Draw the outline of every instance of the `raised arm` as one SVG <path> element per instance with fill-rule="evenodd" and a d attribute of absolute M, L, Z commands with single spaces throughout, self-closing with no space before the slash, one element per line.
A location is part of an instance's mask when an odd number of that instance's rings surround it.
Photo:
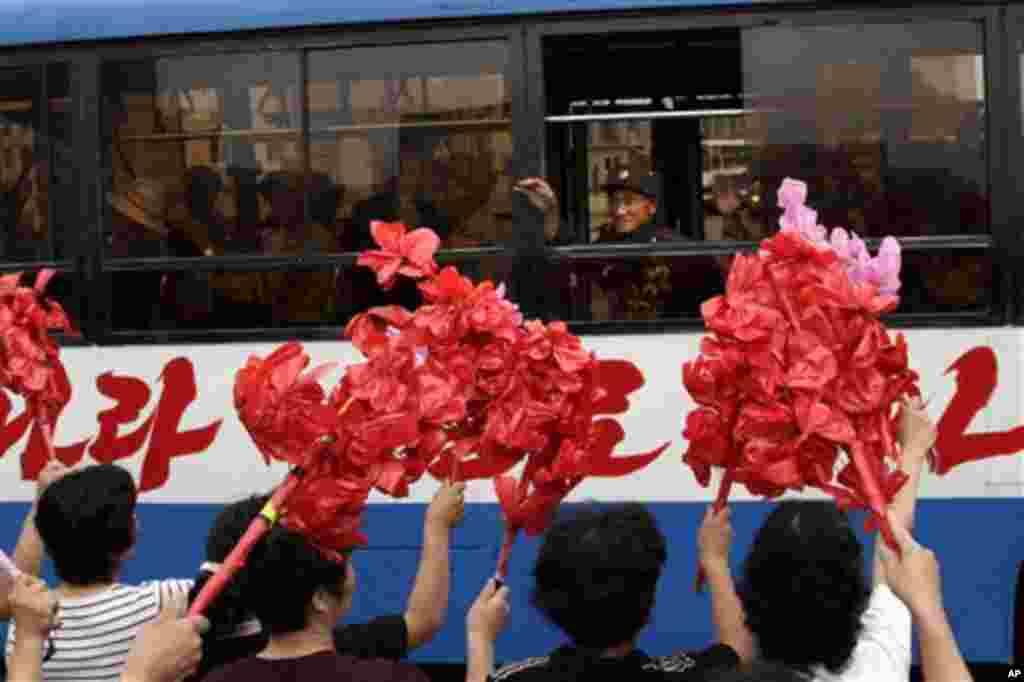
<path fill-rule="evenodd" d="M 899 441 L 901 453 L 901 467 L 908 477 L 907 481 L 899 491 L 889 507 L 892 517 L 898 525 L 909 531 L 913 530 L 914 516 L 920 479 L 925 461 L 937 438 L 937 429 L 925 411 L 923 405 L 919 399 L 904 402 L 901 414 L 900 422 Z M 874 581 L 876 585 L 885 582 L 885 576 L 878 549 L 884 541 L 879 537 L 875 542 Z"/>
<path fill-rule="evenodd" d="M 505 625 L 509 611 L 507 586 L 502 586 L 494 579 L 490 579 L 486 584 L 467 614 L 466 622 L 467 632 L 467 671 L 466 682 L 486 682 L 493 669 L 494 663 L 495 641 Z"/>
<path fill-rule="evenodd" d="M 559 206 L 557 196 L 547 182 L 543 178 L 531 177 L 519 181 L 515 184 L 513 190 L 523 194 L 528 198 L 530 204 L 543 215 L 545 238 L 548 243 L 556 242 L 561 228 Z"/>
<path fill-rule="evenodd" d="M 25 519 L 21 533 L 14 553 L 13 560 L 20 570 L 31 575 L 37 576 L 41 573 L 42 563 L 45 551 L 42 541 L 35 526 L 35 517 L 37 505 L 43 493 L 50 484 L 72 471 L 56 460 L 51 460 L 40 472 L 37 478 L 36 497 L 32 507 Z"/>
<path fill-rule="evenodd" d="M 25 573 L 31 576 L 37 576 L 41 574 L 45 549 L 41 538 L 35 525 L 36 507 L 41 496 L 49 484 L 72 471 L 58 461 L 54 460 L 48 463 L 40 472 L 37 478 L 37 484 L 36 497 L 31 508 L 24 521 L 12 559 L 16 566 Z M 0 590 L 0 620 L 8 620 L 11 616 L 11 610 L 8 601 L 8 595 Z"/>
<path fill-rule="evenodd" d="M 729 551 L 732 535 L 732 528 L 729 520 L 730 512 L 728 506 L 715 515 L 713 506 L 709 506 L 698 534 L 698 544 L 699 562 L 705 573 L 712 600 L 712 616 L 718 640 L 732 648 L 744 663 L 754 660 L 756 649 L 753 636 L 745 624 L 745 615 L 741 601 L 736 591 L 729 564 Z"/>
<path fill-rule="evenodd" d="M 449 588 L 449 547 L 451 530 L 461 522 L 464 512 L 464 482 L 453 485 L 444 484 L 435 495 L 427 510 L 424 522 L 423 547 L 415 582 L 404 616 L 408 633 L 408 650 L 413 650 L 425 644 L 432 639 L 443 626 L 448 602 Z"/>
<path fill-rule="evenodd" d="M 967 682 L 973 678 L 961 654 L 943 607 L 941 581 L 938 561 L 932 551 L 919 545 L 907 531 L 894 521 L 894 530 L 901 549 L 902 557 L 883 547 L 881 553 L 883 566 L 890 589 L 905 603 L 917 625 L 921 656 L 923 682 Z"/>

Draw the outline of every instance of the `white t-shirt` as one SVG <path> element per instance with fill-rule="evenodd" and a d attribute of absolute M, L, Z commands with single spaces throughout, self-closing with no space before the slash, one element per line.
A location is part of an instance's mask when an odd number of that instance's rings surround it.
<path fill-rule="evenodd" d="M 191 580 L 166 580 L 146 582 L 136 586 L 116 584 L 105 590 L 82 597 L 59 599 L 59 613 L 60 627 L 51 633 L 54 649 L 53 656 L 42 665 L 43 679 L 47 681 L 62 681 L 117 680 L 123 671 L 127 657 L 140 627 L 155 619 L 164 604 L 175 601 L 183 602 L 193 584 Z M 6 652 L 8 656 L 12 653 L 15 634 L 15 625 L 13 621 L 9 626 Z"/>
<path fill-rule="evenodd" d="M 862 618 L 863 628 L 850 660 L 841 673 L 833 674 L 822 668 L 815 671 L 815 682 L 906 682 L 909 678 L 909 673 L 912 660 L 912 617 L 906 606 L 891 590 L 887 585 L 881 584 L 875 587 L 866 610 Z"/>

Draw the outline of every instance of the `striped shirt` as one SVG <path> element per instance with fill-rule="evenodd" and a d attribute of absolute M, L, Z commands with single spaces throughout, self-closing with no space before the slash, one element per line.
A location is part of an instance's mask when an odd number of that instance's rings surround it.
<path fill-rule="evenodd" d="M 55 651 L 51 658 L 43 664 L 43 679 L 47 681 L 66 681 L 117 680 L 124 669 L 128 654 L 140 627 L 155 619 L 165 603 L 176 601 L 183 603 L 192 584 L 192 580 L 167 580 L 146 582 L 136 586 L 117 584 L 97 593 L 75 598 L 63 598 L 59 600 L 59 613 L 60 627 L 51 634 Z M 6 651 L 8 657 L 12 653 L 15 636 L 15 622 L 9 626 Z"/>

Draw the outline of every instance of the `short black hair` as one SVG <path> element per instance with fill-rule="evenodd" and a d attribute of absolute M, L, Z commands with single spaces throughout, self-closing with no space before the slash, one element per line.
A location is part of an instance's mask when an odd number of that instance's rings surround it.
<path fill-rule="evenodd" d="M 253 597 L 250 606 L 268 633 L 280 635 L 301 630 L 307 625 L 307 609 L 316 591 L 322 589 L 341 598 L 346 572 L 345 565 L 330 561 L 300 533 L 279 526 L 272 529 L 254 548 L 249 558 L 245 591 Z"/>
<path fill-rule="evenodd" d="M 845 516 L 831 501 L 785 501 L 773 510 L 757 533 L 745 563 L 739 593 L 745 610 L 747 625 L 756 637 L 763 658 L 804 670 L 821 664 L 832 673 L 839 673 L 850 660 L 862 627 L 861 618 L 866 609 L 870 593 L 864 562 L 863 548 Z"/>
<path fill-rule="evenodd" d="M 206 545 L 206 562 L 223 563 L 251 524 L 269 500 L 270 495 L 253 495 L 244 499 L 225 506 L 215 518 L 208 535 Z M 244 567 L 210 605 L 204 614 L 211 623 L 211 633 L 218 635 L 233 628 L 251 617 L 252 612 L 244 587 L 246 583 Z M 189 595 L 189 604 L 193 602 L 212 575 L 212 571 L 199 571 Z"/>
<path fill-rule="evenodd" d="M 206 544 L 206 560 L 212 562 L 223 562 L 238 543 L 251 523 L 262 510 L 270 498 L 269 493 L 251 496 L 225 506 L 216 516 L 209 532 Z"/>
<path fill-rule="evenodd" d="M 39 534 L 61 580 L 73 585 L 88 585 L 113 579 L 119 565 L 121 555 L 133 546 L 136 538 L 135 510 L 137 497 L 136 486 L 130 473 L 112 463 L 87 467 L 70 473 L 49 485 L 39 500 L 35 520 Z"/>
<path fill-rule="evenodd" d="M 531 602 L 550 621 L 569 635 L 578 647 L 595 650 L 603 650 L 631 639 L 647 624 L 654 602 L 656 589 L 667 554 L 665 539 L 649 511 L 640 504 L 626 504 L 585 509 L 557 521 L 546 534 L 533 571 L 535 582 Z"/>

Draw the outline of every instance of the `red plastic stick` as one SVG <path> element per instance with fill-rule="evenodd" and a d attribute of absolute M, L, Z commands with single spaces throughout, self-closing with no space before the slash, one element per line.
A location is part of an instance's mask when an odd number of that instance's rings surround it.
<path fill-rule="evenodd" d="M 854 445 L 849 454 L 859 476 L 861 484 L 861 493 L 869 505 L 869 511 L 875 516 L 882 535 L 889 547 L 895 552 L 897 556 L 901 556 L 901 550 L 886 516 L 887 505 L 884 496 L 866 458 L 860 447 Z"/>
<path fill-rule="evenodd" d="M 506 581 L 508 565 L 511 549 L 515 542 L 518 532 L 518 528 L 507 525 L 504 532 L 504 537 L 498 560 L 497 573 L 496 573 L 498 580 L 503 582 Z"/>
<path fill-rule="evenodd" d="M 294 470 L 289 473 L 283 484 L 277 489 L 260 514 L 251 523 L 249 527 L 238 543 L 225 560 L 221 568 L 207 582 L 189 609 L 189 615 L 202 615 L 244 565 L 254 546 L 273 526 L 280 511 L 301 480 L 301 475 Z"/>
<path fill-rule="evenodd" d="M 52 432 L 49 424 L 37 414 L 36 419 L 41 432 L 48 457 L 47 462 L 53 461 L 56 457 Z"/>

